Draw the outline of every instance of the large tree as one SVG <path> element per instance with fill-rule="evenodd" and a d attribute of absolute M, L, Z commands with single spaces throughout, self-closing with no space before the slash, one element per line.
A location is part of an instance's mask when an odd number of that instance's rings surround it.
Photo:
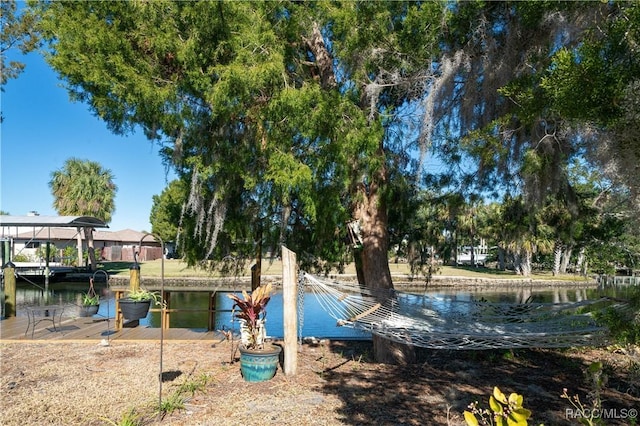
<path fill-rule="evenodd" d="M 150 220 L 152 227 L 152 233 L 159 236 L 165 242 L 175 242 L 179 233 L 179 226 L 182 215 L 182 210 L 188 195 L 188 190 L 187 185 L 182 181 L 177 179 L 170 182 L 160 195 L 153 195 L 153 203 L 150 214 Z"/>
<path fill-rule="evenodd" d="M 522 196 L 526 207 L 537 218 L 549 198 L 557 202 L 558 214 L 575 217 L 580 207 L 575 188 L 569 178 L 568 165 L 577 158 L 606 172 L 610 179 L 631 189 L 632 199 L 637 192 L 637 160 L 640 156 L 640 145 L 635 131 L 637 120 L 638 33 L 640 13 L 636 2 L 536 2 L 520 1 L 486 2 L 451 3 L 452 18 L 449 30 L 444 33 L 441 69 L 427 100 L 434 96 L 433 109 L 425 108 L 425 119 L 434 124 L 438 135 L 434 140 L 443 158 L 457 174 L 455 183 L 467 191 L 477 191 L 490 195 L 506 194 L 513 200 Z M 527 236 L 535 226 L 515 227 L 512 231 L 523 234 L 514 237 L 532 247 L 536 245 Z"/>
<path fill-rule="evenodd" d="M 182 220 L 181 246 L 190 261 L 219 259 L 232 252 L 254 253 L 256 244 L 275 245 L 283 242 L 299 253 L 299 258 L 307 265 L 344 260 L 349 223 L 358 223 L 363 245 L 354 251 L 360 283 L 372 288 L 392 288 L 388 264 L 390 205 L 410 188 L 420 162 L 412 163 L 409 153 L 429 139 L 416 140 L 417 131 L 408 117 L 419 110 L 411 103 L 422 96 L 434 71 L 440 35 L 447 15 L 445 5 L 437 2 L 184 2 L 158 1 L 154 2 L 42 2 L 43 32 L 52 47 L 47 59 L 65 80 L 73 97 L 86 103 L 118 133 L 140 125 L 149 137 L 166 142 L 165 154 L 190 186 Z M 410 360 L 410 353 L 376 340 L 376 357 L 382 361 Z"/>
<path fill-rule="evenodd" d="M 60 215 L 92 216 L 102 220 L 107 223 L 111 221 L 112 214 L 115 210 L 115 194 L 117 190 L 112 173 L 96 162 L 74 158 L 69 158 L 61 168 L 51 173 L 51 179 L 49 183 L 54 199 L 53 206 Z M 96 263 L 93 239 L 93 228 L 78 229 L 78 266 L 83 264 L 83 252 L 82 231 L 87 242 L 88 257 L 92 271 L 96 269 Z"/>

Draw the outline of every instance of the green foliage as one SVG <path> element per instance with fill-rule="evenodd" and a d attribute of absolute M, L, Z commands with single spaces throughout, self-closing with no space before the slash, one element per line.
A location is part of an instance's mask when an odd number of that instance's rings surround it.
<path fill-rule="evenodd" d="M 144 424 L 142 416 L 133 409 L 131 409 L 125 413 L 119 421 L 115 421 L 111 419 L 105 418 L 100 419 L 104 421 L 113 426 L 140 426 Z"/>
<path fill-rule="evenodd" d="M 99 248 L 94 248 L 93 252 L 94 258 L 99 260 L 101 255 L 102 255 L 102 250 Z M 85 262 L 89 259 L 90 259 L 88 250 L 83 250 L 83 259 Z"/>
<path fill-rule="evenodd" d="M 37 29 L 38 15 L 25 11 L 17 15 L 16 0 L 3 0 L 0 4 L 0 15 L 2 18 L 2 26 L 0 30 L 0 86 L 4 86 L 10 78 L 16 78 L 23 71 L 25 66 L 22 62 L 16 61 L 9 61 L 7 64 L 7 53 L 12 49 L 16 49 L 23 53 L 29 52 L 37 48 L 39 44 L 39 36 Z"/>
<path fill-rule="evenodd" d="M 85 306 L 94 306 L 99 305 L 99 295 L 95 294 L 90 294 L 88 293 L 83 295 L 82 300 L 82 305 Z"/>
<path fill-rule="evenodd" d="M 14 256 L 13 255 L 12 261 L 15 262 L 27 262 L 31 261 L 29 257 L 25 254 L 21 253 L 19 253 Z"/>
<path fill-rule="evenodd" d="M 502 393 L 498 387 L 494 387 L 493 393 L 489 399 L 489 405 L 490 409 L 483 409 L 479 407 L 477 402 L 470 404 L 470 411 L 464 411 L 464 417 L 467 425 L 472 426 L 484 425 L 509 426 L 527 426 L 527 420 L 531 415 L 531 411 L 527 409 L 523 408 L 523 396 L 515 393 L 511 393 L 508 398 Z"/>
<path fill-rule="evenodd" d="M 184 382 L 172 393 L 166 398 L 162 400 L 158 409 L 159 413 L 163 416 L 171 413 L 177 410 L 184 409 L 185 402 L 189 397 L 184 394 L 189 393 L 192 398 L 196 392 L 204 390 L 211 379 L 209 375 L 203 373 L 202 375 L 192 380 L 188 380 Z"/>
<path fill-rule="evenodd" d="M 109 223 L 115 208 L 115 195 L 117 188 L 114 182 L 112 173 L 96 162 L 74 158 L 68 158 L 62 168 L 53 172 L 49 184 L 54 200 L 53 206 L 60 215 L 92 216 Z M 93 246 L 93 235 L 88 228 L 84 228 L 84 234 L 89 247 Z M 95 252 L 89 252 L 89 261 L 92 271 L 96 266 L 96 259 Z"/>
<path fill-rule="evenodd" d="M 49 183 L 54 199 L 54 207 L 60 215 L 70 215 L 93 216 L 106 222 L 110 222 L 115 206 L 114 201 L 117 188 L 113 181 L 113 176 L 109 170 L 104 169 L 96 162 L 74 158 L 69 158 L 64 164 L 62 168 L 53 172 Z"/>
<path fill-rule="evenodd" d="M 188 393 L 193 397 L 197 391 L 204 391 L 207 385 L 211 382 L 212 378 L 206 373 L 203 373 L 199 376 L 192 380 L 188 380 L 181 384 L 179 390 L 180 393 Z"/>
<path fill-rule="evenodd" d="M 36 251 L 36 256 L 40 259 L 45 260 L 47 257 L 49 261 L 54 261 L 56 254 L 57 250 L 54 244 L 52 243 L 47 244 L 43 242 Z"/>
<path fill-rule="evenodd" d="M 596 320 L 608 328 L 611 337 L 616 343 L 624 345 L 631 344 L 640 344 L 640 287 L 635 286 L 630 292 L 624 303 L 620 303 L 609 307 L 602 311 L 595 311 L 594 316 Z"/>
<path fill-rule="evenodd" d="M 323 269 L 344 264 L 350 254 L 346 223 L 356 218 L 377 217 L 388 221 L 365 244 L 402 244 L 404 240 L 413 260 L 432 261 L 426 253 L 451 253 L 458 241 L 442 236 L 460 232 L 470 239 L 483 236 L 465 216 L 448 215 L 447 207 L 419 208 L 442 194 L 444 188 L 470 199 L 472 195 L 506 196 L 502 216 L 483 227 L 501 249 L 517 257 L 524 274 L 532 254 L 548 252 L 553 242 L 586 250 L 592 268 L 602 269 L 618 261 L 631 241 L 616 237 L 615 244 L 607 244 L 607 224 L 586 208 L 589 199 L 576 197 L 566 164 L 578 157 L 604 169 L 606 164 L 592 155 L 608 144 L 581 129 L 594 123 L 606 130 L 619 129 L 624 114 L 627 129 L 637 129 L 635 77 L 638 73 L 637 46 L 640 9 L 634 2 L 583 3 L 547 2 L 188 2 L 161 0 L 152 2 L 39 2 L 29 9 L 43 19 L 37 25 L 48 44 L 47 59 L 65 83 L 73 99 L 84 102 L 116 132 L 125 134 L 139 125 L 150 139 L 163 142 L 163 160 L 181 176 L 155 199 L 151 215 L 153 231 L 167 241 L 177 240 L 189 263 L 210 266 L 229 256 L 243 260 L 255 256 L 257 251 L 275 253 L 282 241 L 299 253 L 302 266 Z M 424 183 L 420 160 L 429 148 L 448 165 L 444 173 Z M 637 152 L 632 130 L 626 139 L 625 152 Z M 420 198 L 425 185 L 439 186 L 436 195 Z M 603 230 L 602 238 L 586 240 L 591 230 Z M 361 214 L 369 197 L 372 211 Z"/>
<path fill-rule="evenodd" d="M 67 266 L 76 266 L 77 261 L 77 249 L 74 247 L 70 246 L 66 246 L 62 251 L 62 263 Z"/>
<path fill-rule="evenodd" d="M 177 393 L 172 393 L 169 397 L 162 399 L 162 400 L 158 409 L 162 415 L 170 414 L 176 410 L 180 410 L 184 408 L 184 397 L 180 393 L 176 392 Z"/>
<path fill-rule="evenodd" d="M 150 220 L 152 227 L 152 233 L 159 236 L 165 243 L 175 241 L 178 235 L 180 221 L 181 219 L 182 207 L 187 200 L 188 194 L 188 188 L 185 182 L 181 180 L 174 180 L 164 189 L 160 195 L 154 195 L 150 216 Z"/>
<path fill-rule="evenodd" d="M 371 182 L 387 185 L 387 170 L 400 175 L 409 168 L 399 130 L 400 114 L 395 115 L 401 105 L 422 96 L 425 78 L 422 68 L 438 50 L 438 37 L 446 7 L 440 2 L 409 3 L 383 2 L 362 3 L 238 2 L 156 2 L 95 3 L 41 3 L 37 6 L 43 16 L 42 31 L 51 48 L 47 61 L 60 73 L 74 99 L 83 101 L 115 131 L 125 133 L 139 124 L 150 138 L 169 140 L 162 154 L 188 185 L 190 196 L 185 198 L 180 244 L 189 262 L 218 260 L 230 255 L 241 258 L 255 255 L 254 240 L 272 253 L 283 240 L 295 251 L 308 253 L 300 260 L 313 263 L 313 259 L 343 262 L 347 247 L 345 223 L 352 218 L 359 190 Z M 325 38 L 328 61 L 322 64 L 311 40 L 316 23 Z M 391 199 L 395 188 L 385 187 Z M 375 90 L 366 88 L 376 79 Z"/>
<path fill-rule="evenodd" d="M 163 417 L 177 410 L 184 409 L 185 403 L 191 395 L 191 398 L 196 392 L 205 390 L 207 384 L 212 380 L 208 374 L 204 373 L 197 378 L 184 381 L 181 385 L 166 397 L 162 398 L 159 405 L 155 402 L 152 406 L 155 412 Z M 140 426 L 148 423 L 149 419 L 145 419 L 144 413 L 132 408 L 125 413 L 119 421 L 115 421 L 107 418 L 100 419 L 113 426 Z"/>
<path fill-rule="evenodd" d="M 160 295 L 158 292 L 154 292 L 141 288 L 131 291 L 126 291 L 126 298 L 135 301 L 151 301 L 154 305 L 159 305 L 163 302 L 160 299 Z"/>

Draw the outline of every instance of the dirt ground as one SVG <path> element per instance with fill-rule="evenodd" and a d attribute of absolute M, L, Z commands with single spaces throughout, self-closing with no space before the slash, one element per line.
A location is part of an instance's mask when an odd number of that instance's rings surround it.
<path fill-rule="evenodd" d="M 247 383 L 241 377 L 239 364 L 230 342 L 165 342 L 162 351 L 162 404 L 168 412 L 163 416 L 157 414 L 160 401 L 160 343 L 120 343 L 116 341 L 105 347 L 92 343 L 1 343 L 0 425 L 123 425 L 127 424 L 164 425 L 457 425 L 465 424 L 461 413 L 476 399 L 484 408 L 494 385 L 506 393 L 516 392 L 524 395 L 524 406 L 534 411 L 530 424 L 563 425 L 576 423 L 570 402 L 560 397 L 565 387 L 570 395 L 577 395 L 588 406 L 593 389 L 592 377 L 585 373 L 592 361 L 602 361 L 605 380 L 601 395 L 607 425 L 636 425 L 632 416 L 640 407 L 640 358 L 637 353 L 612 349 L 486 351 L 420 351 L 418 364 L 406 366 L 381 365 L 370 361 L 371 343 L 334 341 L 300 346 L 297 375 L 287 378 L 280 368 L 272 380 L 264 383 Z"/>

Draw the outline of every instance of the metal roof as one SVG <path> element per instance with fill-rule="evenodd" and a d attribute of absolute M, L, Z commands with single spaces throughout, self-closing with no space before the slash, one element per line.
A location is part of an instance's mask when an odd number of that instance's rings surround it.
<path fill-rule="evenodd" d="M 78 232 L 76 229 L 59 227 L 49 227 L 45 228 L 39 228 L 34 231 L 28 231 L 19 233 L 13 236 L 16 240 L 71 240 L 76 238 Z M 144 232 L 140 232 L 128 229 L 118 231 L 96 230 L 93 235 L 94 243 L 98 241 L 120 243 L 133 243 L 137 244 L 146 234 Z M 157 242 L 153 236 L 145 237 L 145 243 L 150 242 Z"/>
<path fill-rule="evenodd" d="M 30 226 L 53 227 L 81 227 L 104 228 L 108 228 L 108 225 L 103 221 L 97 218 L 88 216 L 42 216 L 38 215 L 32 216 L 20 216 L 0 215 L 0 226 Z"/>

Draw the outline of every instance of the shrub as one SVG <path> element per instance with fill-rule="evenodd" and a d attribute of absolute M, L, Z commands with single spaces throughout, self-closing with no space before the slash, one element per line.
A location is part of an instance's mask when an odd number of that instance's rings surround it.
<path fill-rule="evenodd" d="M 632 345 L 640 343 L 640 286 L 631 290 L 630 294 L 624 302 L 608 308 L 602 311 L 596 311 L 593 316 L 602 324 L 608 328 L 611 336 L 616 342 L 622 345 Z"/>
<path fill-rule="evenodd" d="M 40 259 L 44 260 L 48 258 L 49 261 L 54 261 L 54 260 L 56 253 L 56 246 L 52 243 L 50 243 L 47 251 L 47 244 L 42 244 L 37 248 L 36 252 L 36 256 Z"/>
<path fill-rule="evenodd" d="M 531 415 L 531 411 L 522 407 L 524 397 L 515 393 L 511 393 L 508 398 L 502 393 L 498 387 L 494 387 L 493 392 L 489 399 L 489 405 L 490 409 L 485 409 L 479 408 L 477 401 L 469 405 L 470 411 L 464 411 L 464 417 L 467 425 L 471 426 L 486 425 L 504 426 L 508 425 L 511 426 L 528 425 L 527 420 Z"/>
<path fill-rule="evenodd" d="M 32 260 L 26 254 L 20 253 L 16 255 L 15 255 L 12 260 L 14 262 L 29 262 Z"/>

